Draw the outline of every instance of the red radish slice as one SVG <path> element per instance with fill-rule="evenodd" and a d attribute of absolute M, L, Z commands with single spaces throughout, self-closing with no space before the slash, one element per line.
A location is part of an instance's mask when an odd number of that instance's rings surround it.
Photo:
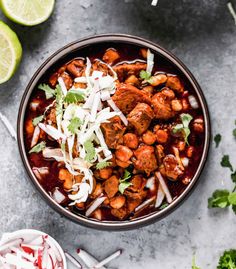
<path fill-rule="evenodd" d="M 167 186 L 165 181 L 160 172 L 156 172 L 155 174 L 157 178 L 158 179 L 161 186 L 164 192 L 168 203 L 172 203 L 173 200 L 169 190 Z"/>
<path fill-rule="evenodd" d="M 33 255 L 34 254 L 34 250 L 30 247 L 21 245 L 21 247 L 24 251 L 25 252 L 28 254 L 32 254 Z"/>

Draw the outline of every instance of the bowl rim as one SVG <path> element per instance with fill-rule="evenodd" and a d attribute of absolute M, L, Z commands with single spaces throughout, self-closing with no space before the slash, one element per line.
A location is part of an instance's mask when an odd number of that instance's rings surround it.
<path fill-rule="evenodd" d="M 63 269 L 67 269 L 67 262 L 64 250 L 63 249 L 59 243 L 58 244 L 57 240 L 47 233 L 43 232 L 39 230 L 33 229 L 22 229 L 11 232 L 5 233 L 3 233 L 0 242 L 0 246 L 5 244 L 12 240 L 13 239 L 17 238 L 21 238 L 25 235 L 31 235 L 29 234 L 40 236 L 42 235 L 47 236 L 49 237 L 50 241 L 58 250 L 60 254 L 63 261 Z"/>
<path fill-rule="evenodd" d="M 36 71 L 29 82 L 23 94 L 19 109 L 17 123 L 17 137 L 18 145 L 22 161 L 30 179 L 33 184 L 49 205 L 55 210 L 64 216 L 75 222 L 84 226 L 102 230 L 111 230 L 118 231 L 138 228 L 152 223 L 165 217 L 182 204 L 193 190 L 199 180 L 200 175 L 205 165 L 209 150 L 211 134 L 210 118 L 207 104 L 202 90 L 200 86 L 193 75 L 183 62 L 170 52 L 159 45 L 143 38 L 131 35 L 121 34 L 114 34 L 103 34 L 80 39 L 70 43 L 58 50 L 45 60 L 43 64 Z M 99 221 L 80 215 L 78 215 L 64 208 L 55 202 L 52 198 L 42 187 L 33 173 L 28 161 L 24 144 L 24 137 L 23 132 L 25 111 L 30 97 L 33 90 L 40 79 L 48 69 L 52 67 L 57 61 L 76 51 L 88 46 L 100 43 L 110 43 L 108 42 L 126 43 L 146 47 L 170 61 L 186 78 L 193 88 L 198 98 L 203 111 L 203 115 L 205 124 L 205 138 L 203 151 L 201 159 L 197 169 L 190 183 L 186 188 L 181 195 L 176 198 L 170 205 L 161 211 L 157 211 L 136 219 L 125 221 Z"/>

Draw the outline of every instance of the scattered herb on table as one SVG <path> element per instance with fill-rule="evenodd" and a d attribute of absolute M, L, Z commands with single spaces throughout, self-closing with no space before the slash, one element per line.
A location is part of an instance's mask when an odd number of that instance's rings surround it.
<path fill-rule="evenodd" d="M 194 254 L 192 261 L 192 269 L 202 269 L 196 265 L 196 258 Z"/>
<path fill-rule="evenodd" d="M 216 134 L 214 138 L 215 145 L 216 149 L 219 145 L 221 141 L 221 137 L 222 138 L 221 134 Z"/>
<path fill-rule="evenodd" d="M 217 269 L 236 269 L 236 250 L 233 249 L 225 251 L 221 257 L 220 258 L 218 264 Z"/>
<path fill-rule="evenodd" d="M 221 162 L 221 166 L 224 167 L 229 168 L 233 173 L 233 168 L 231 163 L 230 160 L 229 155 L 224 155 L 222 158 Z"/>

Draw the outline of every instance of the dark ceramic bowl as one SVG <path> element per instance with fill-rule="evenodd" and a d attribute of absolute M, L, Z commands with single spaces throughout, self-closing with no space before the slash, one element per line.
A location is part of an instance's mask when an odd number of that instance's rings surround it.
<path fill-rule="evenodd" d="M 77 223 L 86 226 L 98 229 L 107 230 L 122 230 L 133 229 L 152 223 L 165 217 L 180 205 L 188 196 L 198 181 L 206 160 L 208 153 L 210 137 L 210 124 L 208 108 L 202 91 L 194 77 L 184 64 L 177 58 L 169 52 L 156 44 L 141 38 L 127 35 L 115 34 L 106 34 L 87 38 L 71 43 L 59 50 L 46 60 L 36 72 L 30 81 L 25 91 L 20 105 L 18 119 L 18 141 L 20 153 L 27 172 L 32 182 L 37 189 L 50 206 L 63 215 Z M 194 90 L 199 100 L 203 113 L 205 125 L 205 138 L 203 152 L 199 165 L 193 178 L 182 194 L 176 199 L 166 208 L 161 211 L 151 213 L 133 220 L 123 221 L 97 221 L 81 215 L 77 215 L 67 210 L 55 202 L 41 186 L 33 173 L 30 167 L 27 156 L 24 143 L 24 134 L 23 130 L 25 113 L 28 102 L 33 90 L 45 74 L 51 71 L 61 63 L 69 60 L 75 57 L 76 53 L 86 48 L 87 49 L 109 43 L 108 44 L 129 44 L 136 46 L 149 48 L 158 55 L 164 59 L 176 70 L 181 74 L 188 83 Z"/>

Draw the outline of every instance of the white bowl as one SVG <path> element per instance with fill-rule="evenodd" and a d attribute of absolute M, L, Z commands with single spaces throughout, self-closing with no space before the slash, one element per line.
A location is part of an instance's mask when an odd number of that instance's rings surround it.
<path fill-rule="evenodd" d="M 24 229 L 9 233 L 7 233 L 3 234 L 2 238 L 0 241 L 0 246 L 9 242 L 15 239 L 22 238 L 26 239 L 30 241 L 34 239 L 37 236 L 45 236 L 47 235 L 49 240 L 50 244 L 51 245 L 55 246 L 58 250 L 62 259 L 63 263 L 63 269 L 67 269 L 67 264 L 65 255 L 63 250 L 56 240 L 49 235 L 45 233 L 37 230 L 29 229 Z"/>

